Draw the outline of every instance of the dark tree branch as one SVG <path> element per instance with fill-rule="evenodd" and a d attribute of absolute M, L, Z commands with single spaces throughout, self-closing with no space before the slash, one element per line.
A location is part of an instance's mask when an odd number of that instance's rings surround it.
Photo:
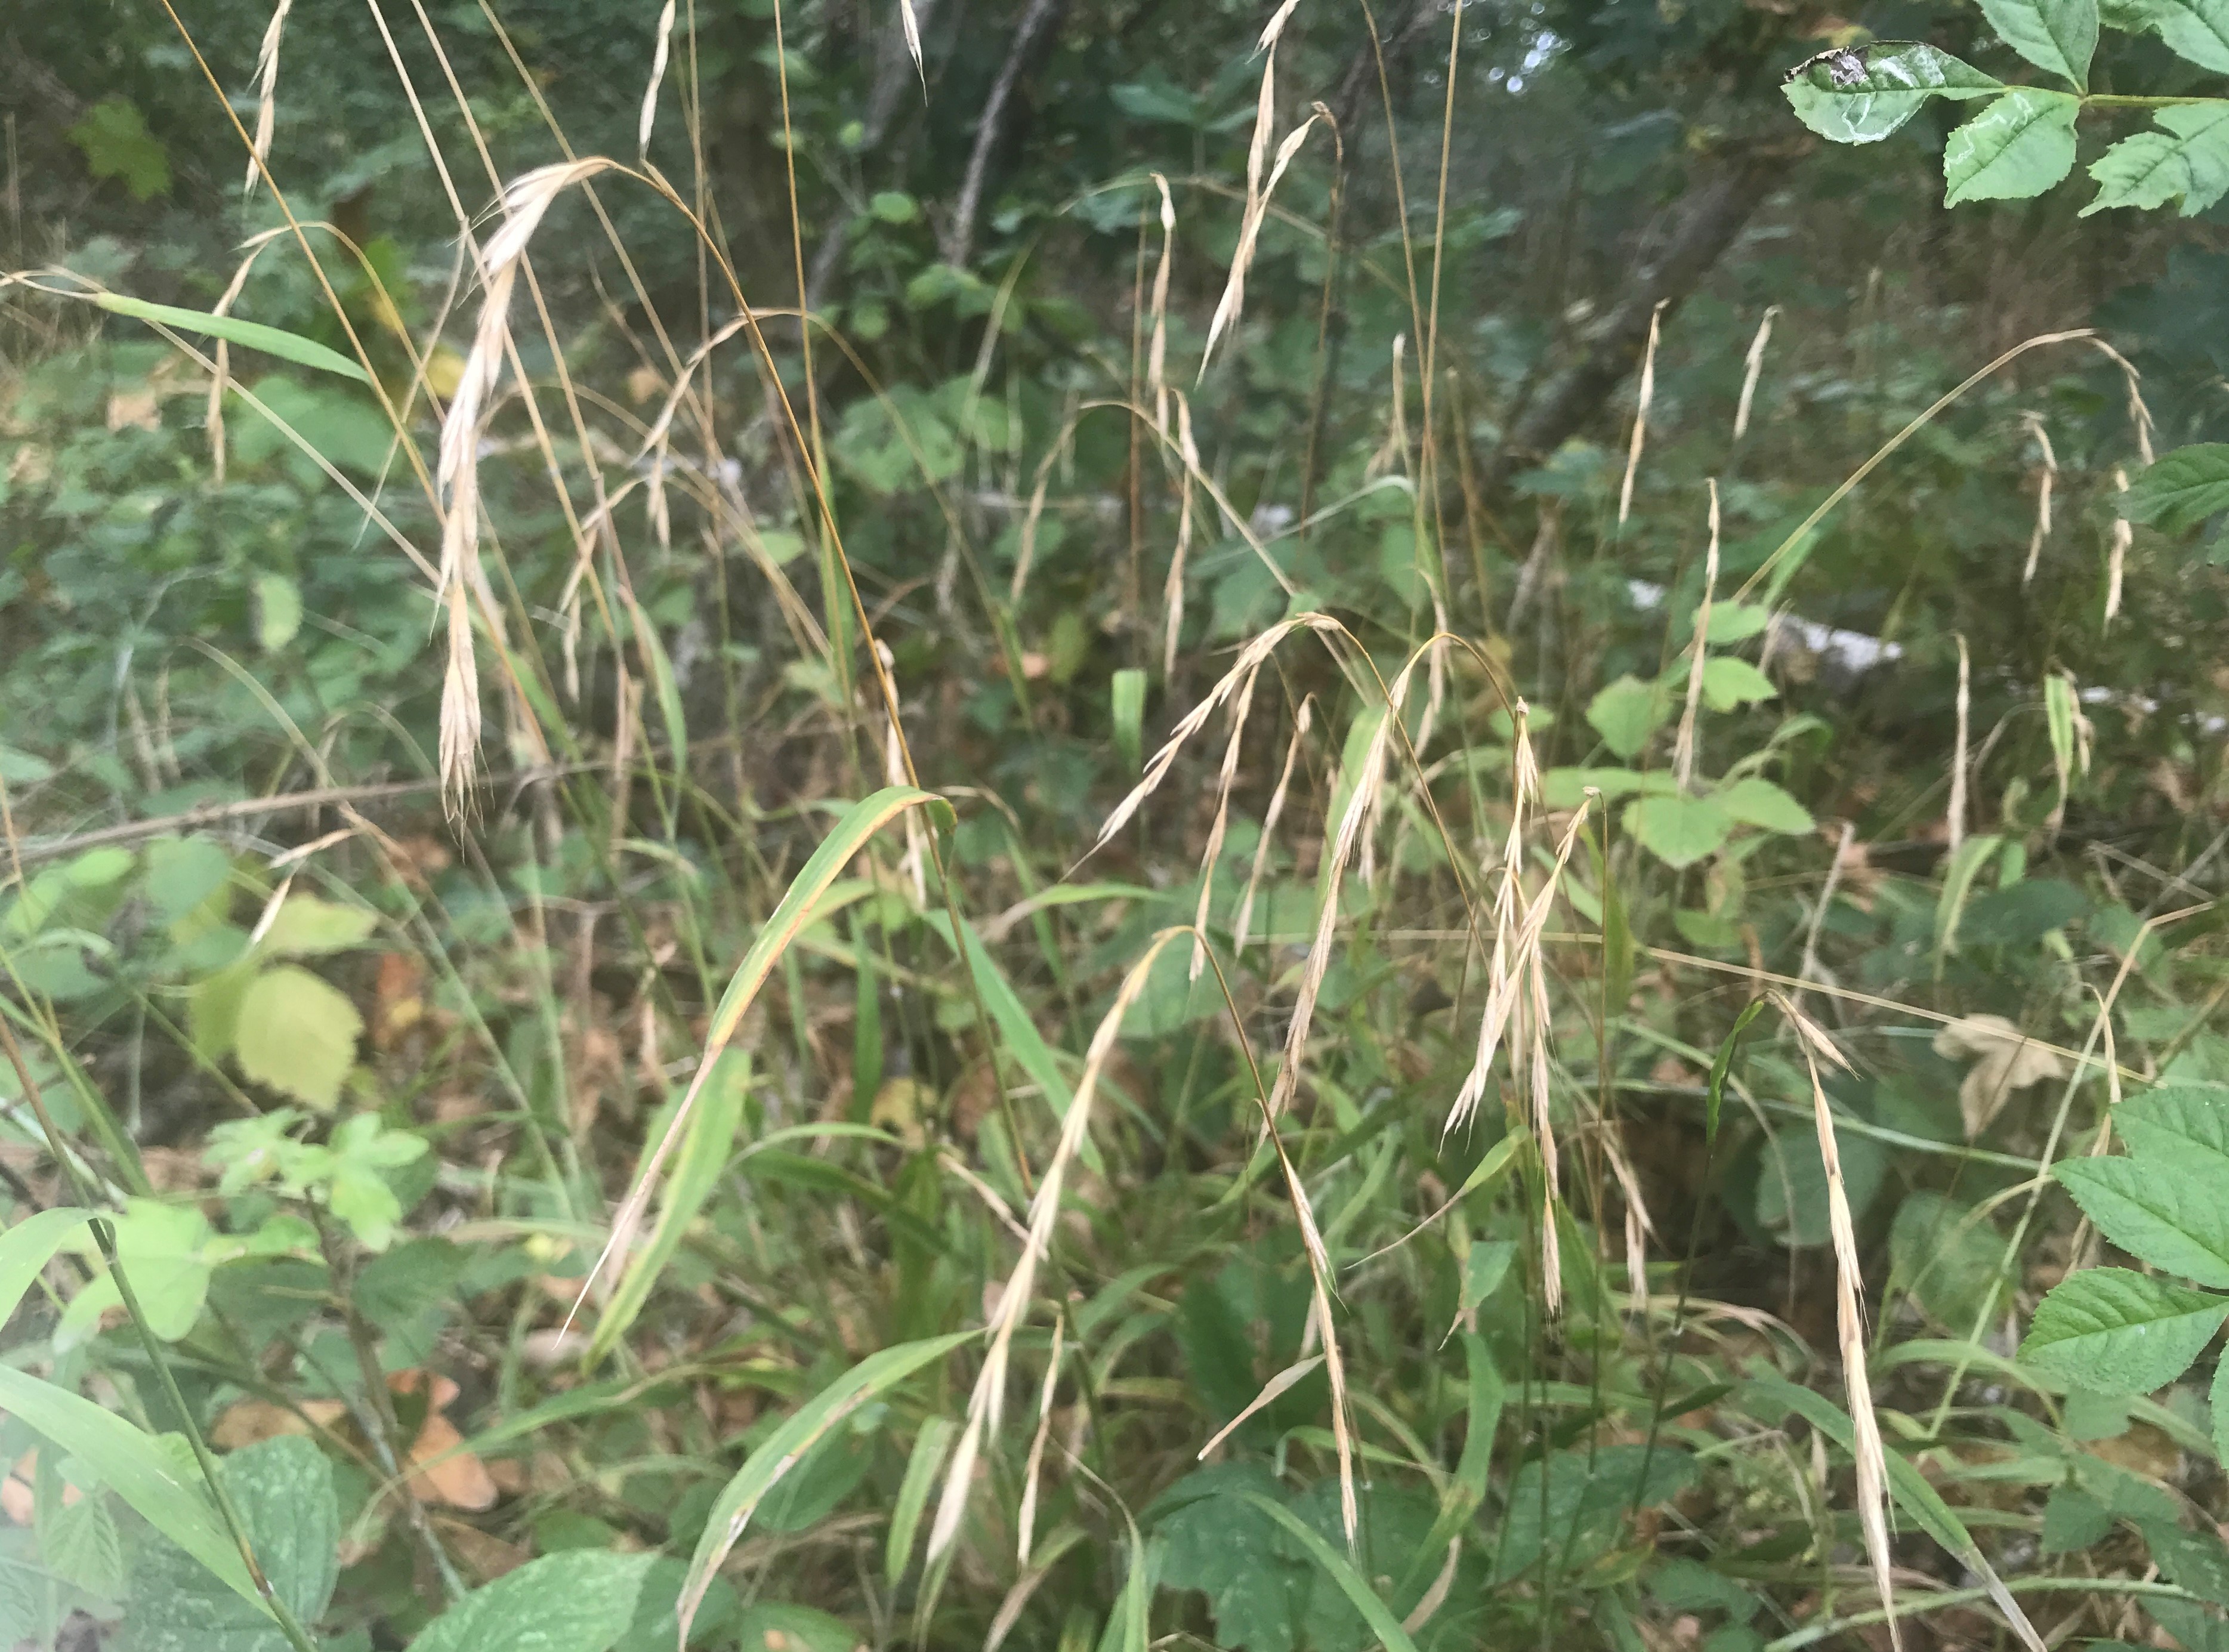
<path fill-rule="evenodd" d="M 1643 251 L 1603 318 L 1583 335 L 1576 358 L 1558 373 L 1520 414 L 1486 467 L 1485 486 L 1495 492 L 1518 470 L 1536 462 L 1585 427 L 1641 359 L 1653 314 L 1661 303 L 1670 315 L 1705 280 L 1770 192 L 1783 180 L 1795 155 L 1783 146 L 1752 145 L 1703 163 L 1706 170 L 1679 202 L 1654 246 Z"/>
<path fill-rule="evenodd" d="M 974 141 L 958 200 L 941 241 L 941 256 L 946 264 L 964 267 L 972 255 L 973 245 L 982 212 L 991 165 L 1002 138 L 1008 111 L 1020 80 L 1041 44 L 1049 42 L 1066 8 L 1067 0 L 1030 0 L 1014 33 L 1012 42 L 977 123 Z"/>

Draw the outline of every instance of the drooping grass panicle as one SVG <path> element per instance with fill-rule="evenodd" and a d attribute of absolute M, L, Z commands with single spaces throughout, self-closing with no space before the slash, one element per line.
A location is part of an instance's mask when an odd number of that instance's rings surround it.
<path fill-rule="evenodd" d="M 1956 705 L 1956 740 L 1946 820 L 1946 852 L 1954 858 L 1965 839 L 1968 825 L 1970 755 L 1970 662 L 1969 645 L 1962 633 L 1956 635 L 1959 664 Z"/>
<path fill-rule="evenodd" d="M 2111 524 L 2104 618 L 2108 624 L 2118 615 L 2122 606 L 2127 554 L 2133 543 L 2133 529 L 2127 517 L 2117 512 Z M 2125 467 L 2117 466 L 2113 472 L 2116 492 L 2125 494 L 2129 488 Z"/>
<path fill-rule="evenodd" d="M 676 0 L 665 0 L 657 23 L 652 66 L 642 101 L 639 120 L 638 154 L 646 163 L 662 84 L 669 65 L 671 39 L 676 22 L 677 8 Z"/>
<path fill-rule="evenodd" d="M 1866 1360 L 1860 1264 L 1833 1114 L 1820 1077 L 1818 1062 L 1822 1057 L 1847 1072 L 1850 1064 L 1825 1032 L 1786 997 L 1776 992 L 1770 995 L 1781 1014 L 1796 1033 L 1810 1083 L 1816 1138 L 1826 1178 L 1828 1220 L 1836 1268 L 1837 1327 L 1848 1410 L 1853 1422 L 1857 1500 L 1865 1545 L 1883 1609 L 1893 1610 L 1892 1562 L 1886 1520 L 1887 1490 L 1886 1456 L 1872 1398 Z M 1888 1620 L 1892 1647 L 1901 1648 L 1900 1633 L 1893 1615 Z"/>
<path fill-rule="evenodd" d="M 1717 479 L 1708 479 L 1708 537 L 1704 583 L 1700 601 L 1694 615 L 1689 672 L 1681 717 L 1677 730 L 1673 762 L 1674 782 L 1681 791 L 1692 790 L 1695 760 L 1697 721 L 1708 659 L 1708 633 L 1720 558 L 1720 509 Z"/>
<path fill-rule="evenodd" d="M 1033 1544 L 1035 1518 L 1044 1456 L 1050 1428 L 1064 1343 L 1065 1315 L 1055 1314 L 1052 1340 L 1041 1390 L 1039 1416 L 1025 1469 L 1024 1488 L 1018 1515 L 1018 1565 L 1027 1568 Z"/>
<path fill-rule="evenodd" d="M 1192 429 L 1189 398 L 1181 391 L 1173 392 L 1177 412 L 1177 441 L 1184 469 L 1179 481 L 1179 502 L 1178 530 L 1164 589 L 1165 627 L 1163 666 L 1165 680 L 1173 674 L 1185 609 L 1185 578 L 1193 530 L 1193 477 L 1200 466 Z"/>
<path fill-rule="evenodd" d="M 1224 289 L 1211 317 L 1198 374 L 1203 377 L 1219 339 L 1239 321 L 1243 307 L 1247 279 L 1275 188 L 1313 128 L 1325 115 L 1320 104 L 1281 142 L 1266 178 L 1262 174 L 1275 112 L 1275 46 L 1268 48 L 1257 103 L 1256 123 L 1249 150 L 1246 195 L 1239 235 Z"/>
<path fill-rule="evenodd" d="M 1513 952 L 1523 900 L 1521 873 L 1527 815 L 1540 796 L 1540 774 L 1529 732 L 1529 709 L 1520 698 L 1513 710 L 1512 739 L 1513 800 L 1510 826 L 1497 874 L 1492 912 L 1493 930 L 1487 980 L 1488 1012 L 1482 1018 L 1476 1057 L 1451 1107 L 1443 1131 L 1443 1137 L 1470 1120 L 1482 1100 L 1492 1062 L 1506 1025 L 1506 1011 L 1498 1018 L 1495 1012 L 1514 971 Z"/>
<path fill-rule="evenodd" d="M 262 38 L 257 58 L 257 112 L 254 138 L 243 186 L 243 194 L 252 196 L 263 172 L 267 167 L 275 130 L 275 94 L 282 37 L 294 0 L 279 0 Z"/>
<path fill-rule="evenodd" d="M 1648 1295 L 1646 1263 L 1648 1239 L 1655 1231 L 1637 1173 L 1625 1147 L 1620 1131 L 1611 1120 L 1601 1122 L 1603 1152 L 1620 1189 L 1624 1207 L 1623 1231 L 1630 1312 L 1645 1311 Z"/>
<path fill-rule="evenodd" d="M 1162 243 L 1153 280 L 1150 305 L 1151 325 L 1147 368 L 1147 386 L 1153 404 L 1155 429 L 1166 437 L 1168 431 L 1168 388 L 1166 376 L 1167 344 L 1167 308 L 1173 257 L 1173 239 L 1177 219 L 1166 177 L 1157 171 L 1151 174 L 1159 193 Z"/>
<path fill-rule="evenodd" d="M 1228 736 L 1218 778 L 1216 808 L 1200 866 L 1200 887 L 1194 921 L 1194 935 L 1187 980 L 1197 981 L 1206 960 L 1206 935 L 1216 872 L 1227 829 L 1230 795 L 1235 781 L 1243 736 L 1260 672 L 1258 665 L 1247 677 L 1232 702 Z"/>
<path fill-rule="evenodd" d="M 1744 376 L 1739 395 L 1731 438 L 1737 444 L 1744 438 L 1750 421 L 1755 394 L 1775 321 L 1781 306 L 1772 305 L 1766 309 L 1744 359 Z"/>
<path fill-rule="evenodd" d="M 1661 315 L 1669 300 L 1660 300 L 1652 312 L 1637 390 L 1635 416 L 1628 443 L 1628 459 L 1620 492 L 1618 523 L 1622 529 L 1628 519 L 1637 471 L 1644 449 L 1648 423 L 1654 399 L 1655 357 L 1659 342 Z"/>
<path fill-rule="evenodd" d="M 1048 1160 L 1028 1212 L 1028 1238 L 991 1312 L 985 1360 L 969 1398 L 965 1425 L 955 1448 L 930 1530 L 927 1554 L 932 1566 L 956 1538 L 986 1435 L 997 1430 L 1002 1414 L 1012 1340 L 1029 1310 L 1038 1266 L 1049 1254 L 1051 1234 L 1058 1218 L 1066 1173 L 1085 1140 L 1099 1083 L 1127 1014 L 1143 990 L 1153 966 L 1163 950 L 1188 931 L 1176 927 L 1159 932 L 1124 977 L 1113 1002 L 1094 1033 L 1054 1151 Z"/>

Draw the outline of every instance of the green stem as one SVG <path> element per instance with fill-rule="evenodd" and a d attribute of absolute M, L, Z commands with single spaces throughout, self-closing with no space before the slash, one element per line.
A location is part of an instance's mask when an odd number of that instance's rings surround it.
<path fill-rule="evenodd" d="M 2084 107 L 2159 108 L 2220 102 L 2226 100 L 2194 96 L 2116 94 L 2084 94 L 2081 100 Z"/>
<path fill-rule="evenodd" d="M 116 1285 L 123 1305 L 192 1450 L 211 1496 L 260 1598 L 295 1652 L 317 1652 L 316 1647 L 262 1570 L 240 1515 L 219 1474 L 217 1465 L 177 1385 L 170 1364 L 151 1330 L 121 1262 L 112 1225 L 105 1216 L 93 1216 L 89 1226 Z M 0 1017 L 0 1040 L 56 1160 L 71 1180 L 79 1200 L 90 1208 L 96 1204 L 95 1192 L 77 1172 L 6 1019 Z"/>
<path fill-rule="evenodd" d="M 1905 1618 L 1939 1609 L 1988 1601 L 1993 1591 L 1983 1586 L 1906 1597 L 1891 1608 L 1872 1610 L 1816 1622 L 1766 1643 L 1763 1652 L 1793 1652 L 1854 1628 Z M 2017 1579 L 2004 1585 L 2013 1594 L 2087 1591 L 2199 1601 L 2200 1597 L 2171 1585 L 2130 1578 L 2037 1578 Z"/>

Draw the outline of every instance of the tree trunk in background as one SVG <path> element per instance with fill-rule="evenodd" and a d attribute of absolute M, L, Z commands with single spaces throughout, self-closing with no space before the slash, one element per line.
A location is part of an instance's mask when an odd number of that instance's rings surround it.
<path fill-rule="evenodd" d="M 1700 285 L 1771 191 L 1783 180 L 1795 156 L 1782 145 L 1743 148 L 1702 164 L 1707 169 L 1677 204 L 1671 222 L 1652 248 L 1646 247 L 1602 318 L 1584 331 L 1576 357 L 1524 408 L 1485 467 L 1484 486 L 1489 492 L 1500 491 L 1514 473 L 1539 461 L 1586 427 L 1641 359 L 1655 307 L 1661 302 L 1667 318 Z"/>
<path fill-rule="evenodd" d="M 1012 44 L 984 106 L 961 188 L 949 222 L 940 241 L 941 258 L 947 264 L 963 268 L 971 259 L 973 241 L 982 212 L 991 165 L 1002 137 L 1009 107 L 1019 81 L 1042 45 L 1049 44 L 1066 7 L 1067 0 L 1030 0 L 1015 29 Z"/>

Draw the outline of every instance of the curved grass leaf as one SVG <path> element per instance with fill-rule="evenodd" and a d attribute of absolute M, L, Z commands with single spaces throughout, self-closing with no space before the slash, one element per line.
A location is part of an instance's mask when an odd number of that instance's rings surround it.
<path fill-rule="evenodd" d="M 2178 1377 L 2187 1368 L 2229 1314 L 2229 1297 L 2217 1296 L 2117 1268 L 2098 1267 L 2078 1272 L 2053 1289 L 2038 1308 L 2019 1359 L 2048 1376 L 2103 1393 L 2150 1392 Z"/>
<path fill-rule="evenodd" d="M 2063 1161 L 2054 1167 L 2054 1174 L 2110 1242 L 2152 1266 L 2214 1288 L 2229 1287 L 2229 1206 L 2220 1185 L 2187 1165 L 2148 1154 L 2142 1158 L 2094 1158 Z"/>
<path fill-rule="evenodd" d="M 2097 39 L 2099 19 L 2097 0 L 1981 0 L 1984 15 L 2000 36 L 2029 62 L 2073 84 L 2078 90 L 2086 87 L 2086 78 Z"/>
<path fill-rule="evenodd" d="M 223 341 L 369 385 L 369 378 L 360 364 L 311 339 L 273 327 L 234 318 L 158 304 L 112 292 L 91 294 L 91 300 L 97 308 Z"/>
<path fill-rule="evenodd" d="M 2180 197 L 2181 216 L 2194 216 L 2215 204 L 2229 189 L 2229 100 L 2162 108 L 2155 118 L 2161 130 L 2138 133 L 2113 145 L 2087 170 L 2100 187 L 2098 196 L 2082 211 L 2083 217 L 2112 208 L 2155 209 Z"/>
<path fill-rule="evenodd" d="M 1880 141 L 1902 126 L 1931 98 L 1969 99 L 1991 95 L 2002 89 L 2002 83 L 1946 53 L 1918 42 L 1883 42 L 1818 55 L 1800 66 L 1789 75 L 1783 90 L 1799 120 L 1831 141 L 1856 144 Z"/>
<path fill-rule="evenodd" d="M 2229 444 L 2207 443 L 2187 446 L 2165 453 L 2137 477 L 2120 501 L 2122 511 L 2132 521 L 2155 526 L 2167 532 L 2185 531 L 2229 506 Z"/>
<path fill-rule="evenodd" d="M 264 1607 L 239 1552 L 203 1492 L 175 1470 L 170 1455 L 157 1440 L 120 1417 L 69 1390 L 0 1366 L 0 1411 L 5 1411 L 66 1453 L 80 1458 L 98 1477 L 158 1531 L 261 1610 Z"/>
<path fill-rule="evenodd" d="M 2066 177 L 2076 154 L 2074 126 L 2081 102 L 2072 95 L 2030 87 L 2009 89 L 1951 133 L 1944 147 L 1945 205 L 1984 199 L 2022 199 L 2039 195 Z"/>
<path fill-rule="evenodd" d="M 91 1219 L 91 1213 L 80 1208 L 57 1207 L 38 1212 L 0 1233 L 0 1326 L 10 1319 L 41 1270 L 78 1226 Z"/>
<path fill-rule="evenodd" d="M 1254 1506 L 1282 1527 L 1340 1591 L 1388 1652 L 1416 1652 L 1415 1644 L 1391 1610 L 1352 1564 L 1290 1509 L 1256 1493 L 1241 1493 L 1246 1501 Z"/>
<path fill-rule="evenodd" d="M 970 1330 L 885 1348 L 861 1361 L 801 1407 L 758 1447 L 722 1490 L 711 1509 L 691 1563 L 678 1612 L 684 1632 L 719 1566 L 768 1495 L 823 1437 L 854 1410 L 982 1333 Z"/>

